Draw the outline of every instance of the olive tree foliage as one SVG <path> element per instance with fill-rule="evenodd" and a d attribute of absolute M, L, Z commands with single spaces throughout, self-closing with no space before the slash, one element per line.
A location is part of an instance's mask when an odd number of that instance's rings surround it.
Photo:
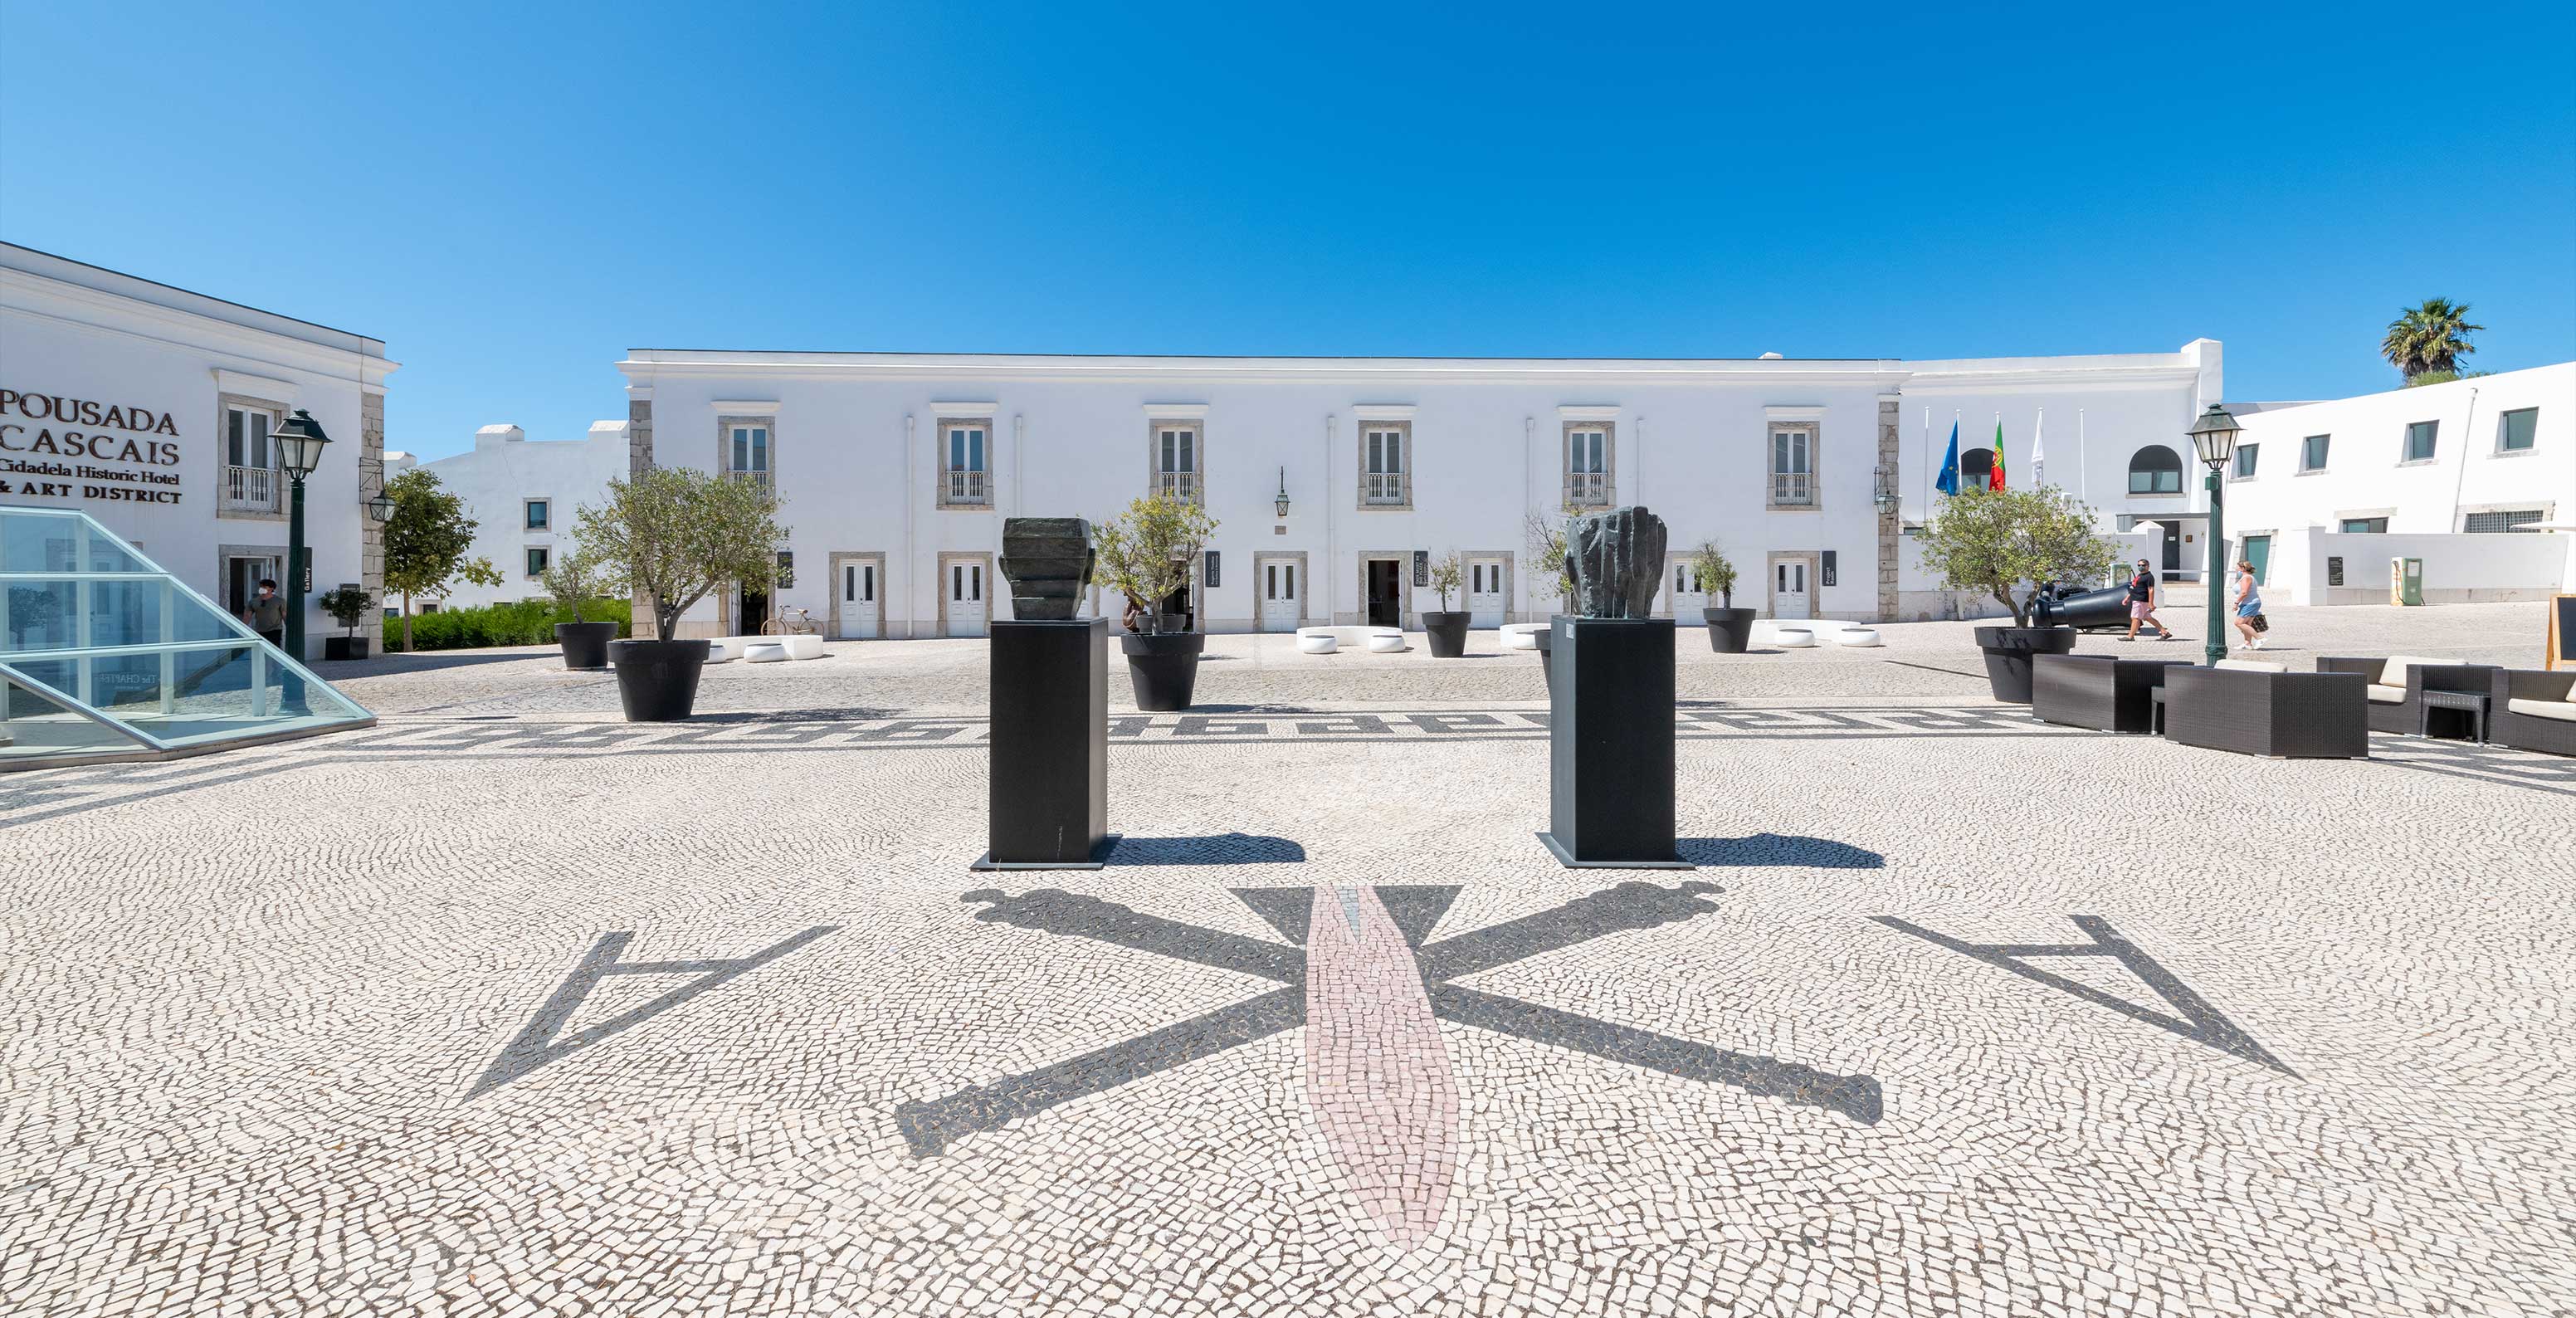
<path fill-rule="evenodd" d="M 1461 590 L 1465 574 L 1462 559 L 1457 552 L 1453 551 L 1429 566 L 1429 583 L 1438 596 L 1441 612 L 1451 612 L 1451 597 Z"/>
<path fill-rule="evenodd" d="M 571 613 L 575 623 L 587 622 L 582 610 L 585 604 L 600 597 L 625 593 L 627 589 L 615 565 L 607 563 L 585 550 L 578 548 L 573 552 L 554 559 L 539 580 L 557 606 Z"/>
<path fill-rule="evenodd" d="M 468 558 L 479 522 L 467 514 L 463 501 L 445 489 L 434 473 L 416 468 L 384 483 L 383 492 L 394 504 L 383 530 L 384 588 L 402 595 L 403 650 L 411 650 L 412 598 L 415 593 L 442 598 L 459 583 L 498 587 L 503 577 L 487 557 Z"/>
<path fill-rule="evenodd" d="M 1572 597 L 1574 587 L 1567 551 L 1570 523 L 1578 513 L 1568 506 L 1553 518 L 1534 511 L 1525 518 L 1525 552 L 1528 558 L 1527 572 L 1531 581 L 1552 581 L 1556 598 L 1563 600 Z"/>
<path fill-rule="evenodd" d="M 1923 530 L 1918 544 L 1925 566 L 1942 577 L 1947 588 L 1982 591 L 2010 608 L 2016 626 L 2027 626 L 2031 602 L 2041 585 L 2061 581 L 2098 581 L 2108 576 L 2119 557 L 2117 545 L 2096 533 L 2093 511 L 2062 488 L 1973 491 L 1949 498 Z"/>
<path fill-rule="evenodd" d="M 1095 579 L 1120 591 L 1141 615 L 1145 632 L 1160 633 L 1162 622 L 1161 601 L 1189 583 L 1190 568 L 1218 524 L 1198 503 L 1159 492 L 1134 500 L 1119 517 L 1094 524 Z"/>
<path fill-rule="evenodd" d="M 1720 594 L 1722 608 L 1732 608 L 1731 593 L 1739 578 L 1738 570 L 1713 541 L 1705 540 L 1693 551 L 1690 561 L 1703 592 Z"/>
<path fill-rule="evenodd" d="M 607 578 L 643 595 L 654 612 L 655 637 L 670 641 L 684 612 L 723 585 L 733 583 L 762 592 L 774 588 L 779 570 L 776 547 L 788 534 L 777 520 L 780 502 L 769 483 L 681 467 L 655 467 L 627 480 L 611 480 L 601 503 L 576 509 L 576 535 L 583 552 Z"/>

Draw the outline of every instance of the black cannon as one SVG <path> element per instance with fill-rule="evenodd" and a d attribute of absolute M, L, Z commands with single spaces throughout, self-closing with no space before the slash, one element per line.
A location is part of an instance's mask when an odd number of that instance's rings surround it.
<path fill-rule="evenodd" d="M 2082 629 L 2126 628 L 2129 619 L 2126 587 L 2113 587 L 2068 593 L 2063 586 L 2051 585 L 2041 589 L 2034 598 L 2031 608 L 2031 625 L 2044 627 L 2064 625 Z"/>

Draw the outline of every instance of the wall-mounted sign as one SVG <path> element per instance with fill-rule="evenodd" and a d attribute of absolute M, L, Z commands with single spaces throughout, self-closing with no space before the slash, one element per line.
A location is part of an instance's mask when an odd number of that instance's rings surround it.
<path fill-rule="evenodd" d="M 1215 588 L 1221 586 L 1219 551 L 1209 550 L 1205 552 L 1204 573 L 1204 587 Z"/>
<path fill-rule="evenodd" d="M 1429 553 L 1424 550 L 1417 550 L 1412 552 L 1412 584 L 1417 587 L 1429 587 Z"/>
<path fill-rule="evenodd" d="M 1837 584 L 1838 567 L 1837 550 L 1824 550 L 1821 555 L 1820 574 L 1820 585 L 1830 587 Z"/>
<path fill-rule="evenodd" d="M 178 433 L 173 415 L 137 406 L 106 403 L 55 394 L 0 388 L 0 500 L 26 502 L 49 499 L 172 504 L 181 502 Z"/>

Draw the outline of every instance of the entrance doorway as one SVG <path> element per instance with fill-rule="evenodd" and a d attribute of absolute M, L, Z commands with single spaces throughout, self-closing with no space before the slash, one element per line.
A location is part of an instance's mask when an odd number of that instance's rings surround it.
<path fill-rule="evenodd" d="M 256 593 L 257 583 L 263 579 L 276 580 L 282 594 L 286 585 L 282 554 L 274 556 L 227 556 L 226 563 L 224 604 L 227 610 L 237 616 L 245 610 Z"/>
<path fill-rule="evenodd" d="M 2268 567 L 2269 551 L 2272 537 L 2268 534 L 2247 536 L 2243 542 L 2243 558 L 2252 566 L 2255 583 L 2259 586 L 2268 584 Z"/>
<path fill-rule="evenodd" d="M 945 635 L 952 637 L 978 637 L 986 634 L 988 613 L 986 599 L 986 568 L 981 558 L 945 560 Z"/>
<path fill-rule="evenodd" d="M 1703 621 L 1702 609 L 1709 605 L 1703 585 L 1695 568 L 1686 563 L 1673 565 L 1672 572 L 1670 615 L 1680 623 L 1698 623 Z"/>
<path fill-rule="evenodd" d="M 767 592 L 746 588 L 738 593 L 736 635 L 755 636 L 763 634 L 763 628 L 770 618 L 770 597 Z"/>
<path fill-rule="evenodd" d="M 1466 602 L 1472 628 L 1498 628 L 1505 622 L 1508 605 L 1504 576 L 1505 560 L 1497 558 L 1469 559 Z"/>
<path fill-rule="evenodd" d="M 1187 584 L 1176 588 L 1164 597 L 1159 606 L 1166 631 L 1193 632 L 1197 630 L 1191 602 L 1193 592 Z"/>
<path fill-rule="evenodd" d="M 1257 603 L 1257 627 L 1262 632 L 1292 632 L 1302 623 L 1300 560 L 1292 557 L 1263 557 L 1256 561 L 1257 587 L 1260 593 Z"/>
<path fill-rule="evenodd" d="M 843 560 L 838 563 L 839 578 L 835 585 L 836 638 L 847 640 L 874 639 L 880 635 L 881 607 L 879 596 L 879 561 L 872 557 Z"/>
<path fill-rule="evenodd" d="M 1400 560 L 1379 558 L 1363 561 L 1367 625 L 1400 628 L 1404 625 L 1404 608 L 1402 590 L 1403 565 Z"/>
<path fill-rule="evenodd" d="M 1792 620 L 1805 620 L 1812 617 L 1809 589 L 1809 563 L 1804 557 L 1774 560 L 1772 615 L 1775 619 Z"/>

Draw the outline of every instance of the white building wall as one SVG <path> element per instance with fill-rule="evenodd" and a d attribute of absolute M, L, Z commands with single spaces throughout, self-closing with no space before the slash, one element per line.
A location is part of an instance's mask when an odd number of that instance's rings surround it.
<path fill-rule="evenodd" d="M 285 555 L 288 540 L 287 483 L 276 479 L 276 512 L 224 511 L 222 503 L 226 450 L 219 399 L 228 393 L 309 412 L 332 441 L 306 487 L 306 531 L 315 593 L 307 596 L 305 627 L 310 655 L 340 627 L 310 601 L 342 583 L 378 588 L 375 532 L 361 504 L 376 491 L 385 380 L 395 367 L 376 340 L 256 310 L 12 245 L 0 244 L 0 388 L 20 396 L 0 421 L 0 502 L 84 510 L 198 592 L 223 605 L 227 550 Z M 32 415 L 24 397 L 77 400 L 168 416 L 176 434 L 156 434 Z M 33 452 L 49 433 L 58 443 L 66 430 L 109 439 L 115 453 L 129 440 L 175 444 L 177 461 L 165 464 Z M 177 495 L 177 502 L 134 502 L 134 492 Z M 134 479 L 175 475 L 174 485 Z"/>
<path fill-rule="evenodd" d="M 542 547 L 556 558 L 573 552 L 576 508 L 600 500 L 609 481 L 627 475 L 628 424 L 620 419 L 594 422 L 584 439 L 528 442 L 521 427 L 503 423 L 480 428 L 473 451 L 419 465 L 461 499 L 478 524 L 470 555 L 488 558 L 501 573 L 502 583 L 497 588 L 460 583 L 439 606 L 457 608 L 545 597 L 542 581 L 527 571 L 528 549 Z M 541 529 L 527 527 L 527 501 L 547 500 L 549 525 Z M 387 607 L 398 613 L 402 603 L 397 597 Z M 414 611 L 431 601 L 414 598 Z"/>

